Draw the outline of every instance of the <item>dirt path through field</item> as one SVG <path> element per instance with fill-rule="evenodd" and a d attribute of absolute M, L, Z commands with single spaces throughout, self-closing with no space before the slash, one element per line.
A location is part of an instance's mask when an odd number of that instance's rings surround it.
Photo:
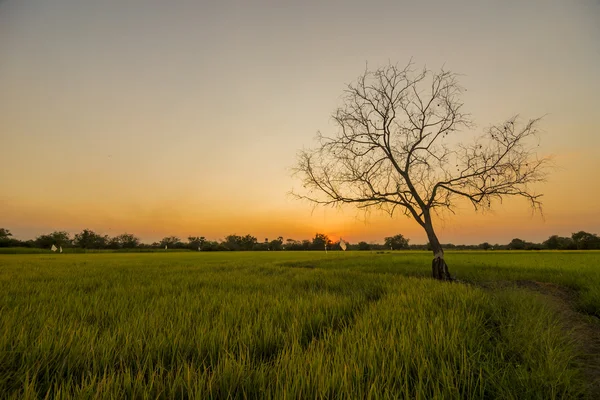
<path fill-rule="evenodd" d="M 584 367 L 584 372 L 590 384 L 592 398 L 600 399 L 600 319 L 596 317 L 583 314 L 576 310 L 576 291 L 551 283 L 535 281 L 524 280 L 518 281 L 495 282 L 492 284 L 483 283 L 479 285 L 489 289 L 515 286 L 539 293 L 545 296 L 554 303 L 558 311 L 562 316 L 573 336 L 577 341 L 583 354 L 580 359 Z"/>

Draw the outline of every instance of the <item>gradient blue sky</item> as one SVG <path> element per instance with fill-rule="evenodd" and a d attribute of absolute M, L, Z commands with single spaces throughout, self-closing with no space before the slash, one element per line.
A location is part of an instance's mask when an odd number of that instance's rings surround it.
<path fill-rule="evenodd" d="M 524 202 L 507 200 L 494 214 L 478 215 L 465 206 L 459 214 L 437 222 L 441 241 L 454 243 L 507 242 L 514 237 L 539 241 L 554 233 L 565 235 L 580 229 L 600 233 L 599 195 L 600 97 L 600 1 L 304 1 L 0 0 L 0 185 L 0 224 L 22 239 L 55 230 L 75 232 L 87 227 L 110 235 L 129 231 L 150 242 L 166 235 L 202 235 L 215 240 L 229 233 L 250 233 L 258 237 L 308 238 L 318 231 L 349 240 L 380 241 L 385 236 L 401 232 L 417 243 L 426 241 L 418 226 L 403 217 L 392 219 L 375 213 L 366 218 L 352 209 L 316 209 L 286 196 L 296 184 L 289 171 L 300 148 L 312 145 L 316 131 L 333 132 L 330 114 L 339 104 L 343 88 L 369 65 L 377 67 L 390 61 L 447 68 L 462 75 L 465 106 L 481 129 L 518 113 L 525 118 L 544 115 L 541 153 L 555 155 L 558 168 L 539 190 L 545 193 L 545 219 L 531 215 Z"/>

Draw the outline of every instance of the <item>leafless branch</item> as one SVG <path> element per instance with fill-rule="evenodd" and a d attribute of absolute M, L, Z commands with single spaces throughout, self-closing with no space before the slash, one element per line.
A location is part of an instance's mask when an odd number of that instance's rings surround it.
<path fill-rule="evenodd" d="M 465 144 L 461 142 L 465 132 L 473 128 L 469 115 L 463 111 L 461 96 L 464 90 L 458 82 L 457 75 L 443 69 L 435 72 L 427 69 L 417 70 L 410 63 L 403 68 L 393 64 L 371 71 L 367 70 L 352 84 L 348 85 L 344 93 L 343 105 L 331 115 L 339 130 L 331 137 L 319 134 L 317 148 L 300 152 L 295 172 L 299 176 L 306 191 L 294 196 L 318 204 L 336 205 L 348 203 L 361 208 L 378 208 L 392 214 L 399 210 L 416 220 L 426 230 L 430 240 L 436 240 L 431 221 L 431 211 L 438 208 L 451 210 L 457 199 L 461 197 L 468 199 L 478 209 L 491 207 L 494 200 L 501 200 L 507 196 L 519 196 L 528 199 L 533 209 L 541 210 L 541 195 L 532 191 L 530 185 L 545 180 L 548 159 L 536 156 L 539 118 L 521 124 L 517 116 L 501 124 L 491 126 L 480 136 Z"/>

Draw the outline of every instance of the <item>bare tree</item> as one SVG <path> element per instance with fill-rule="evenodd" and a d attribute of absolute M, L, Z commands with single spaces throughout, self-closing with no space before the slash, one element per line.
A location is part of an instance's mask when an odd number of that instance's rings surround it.
<path fill-rule="evenodd" d="M 444 256 L 444 252 L 433 227 L 432 214 L 445 209 L 452 211 L 458 199 L 465 198 L 477 209 L 489 209 L 494 201 L 500 201 L 506 196 L 520 196 L 526 198 L 534 210 L 541 210 L 540 194 L 534 193 L 527 185 L 544 180 L 548 159 L 536 156 L 538 118 L 522 124 L 516 116 L 498 125 L 493 125 L 477 136 L 464 134 L 474 126 L 464 110 L 460 97 L 464 90 L 458 82 L 456 74 L 443 70 L 436 72 L 426 69 L 416 71 L 411 62 L 404 68 L 392 64 L 373 71 L 366 70 L 355 83 L 348 85 L 345 91 L 343 105 L 332 114 L 339 131 L 330 138 L 319 133 L 317 137 L 319 144 L 316 149 L 304 150 L 299 153 L 295 174 L 301 177 L 305 191 L 293 195 L 317 204 L 330 205 L 353 204 L 362 209 L 378 208 L 392 215 L 399 211 L 412 218 L 425 230 L 434 255 L 432 266 L 433 278 L 452 281 Z"/>

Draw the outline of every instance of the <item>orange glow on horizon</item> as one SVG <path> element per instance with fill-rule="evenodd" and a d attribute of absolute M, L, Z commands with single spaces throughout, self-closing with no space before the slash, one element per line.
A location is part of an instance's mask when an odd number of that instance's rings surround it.
<path fill-rule="evenodd" d="M 299 149 L 315 146 L 315 132 L 334 133 L 330 114 L 340 106 L 343 90 L 366 68 L 394 62 L 405 63 L 412 57 L 416 67 L 445 68 L 460 75 L 459 81 L 467 89 L 460 99 L 476 125 L 467 132 L 457 132 L 457 139 L 465 140 L 482 129 L 519 113 L 523 119 L 541 117 L 540 154 L 555 154 L 556 167 L 545 184 L 535 188 L 544 194 L 544 218 L 530 215 L 526 202 L 510 198 L 487 214 L 475 214 L 467 203 L 434 223 L 442 243 L 506 243 L 515 237 L 540 242 L 552 234 L 567 235 L 579 230 L 600 234 L 600 182 L 593 171 L 600 171 L 600 122 L 596 116 L 600 81 L 597 77 L 600 53 L 596 51 L 600 29 L 593 6 L 563 2 L 545 2 L 543 16 L 535 2 L 479 4 L 462 13 L 451 2 L 440 2 L 433 12 L 424 2 L 389 3 L 383 16 L 368 2 L 355 2 L 342 10 L 330 2 L 320 2 L 317 13 L 310 2 L 296 2 L 293 7 L 260 7 L 241 1 L 233 14 L 224 1 L 207 8 L 200 2 L 185 2 L 173 8 L 168 2 L 154 2 L 146 7 L 119 7 L 117 2 L 37 3 L 10 1 L 0 5 L 0 160 L 0 228 L 7 228 L 19 239 L 29 239 L 58 229 L 75 233 L 87 228 L 110 236 L 129 231 L 148 243 L 169 235 L 202 236 L 215 241 L 231 233 L 250 234 L 258 238 L 311 239 L 318 231 L 336 240 L 382 242 L 384 237 L 401 233 L 414 244 L 427 241 L 421 226 L 401 215 L 394 218 L 374 212 L 366 217 L 354 208 L 317 208 L 291 199 L 287 193 L 299 183 L 290 175 Z M 414 35 L 422 30 L 421 22 L 409 15 L 428 15 L 449 23 L 433 24 L 425 35 Z M 364 30 L 348 23 L 360 19 Z"/>

